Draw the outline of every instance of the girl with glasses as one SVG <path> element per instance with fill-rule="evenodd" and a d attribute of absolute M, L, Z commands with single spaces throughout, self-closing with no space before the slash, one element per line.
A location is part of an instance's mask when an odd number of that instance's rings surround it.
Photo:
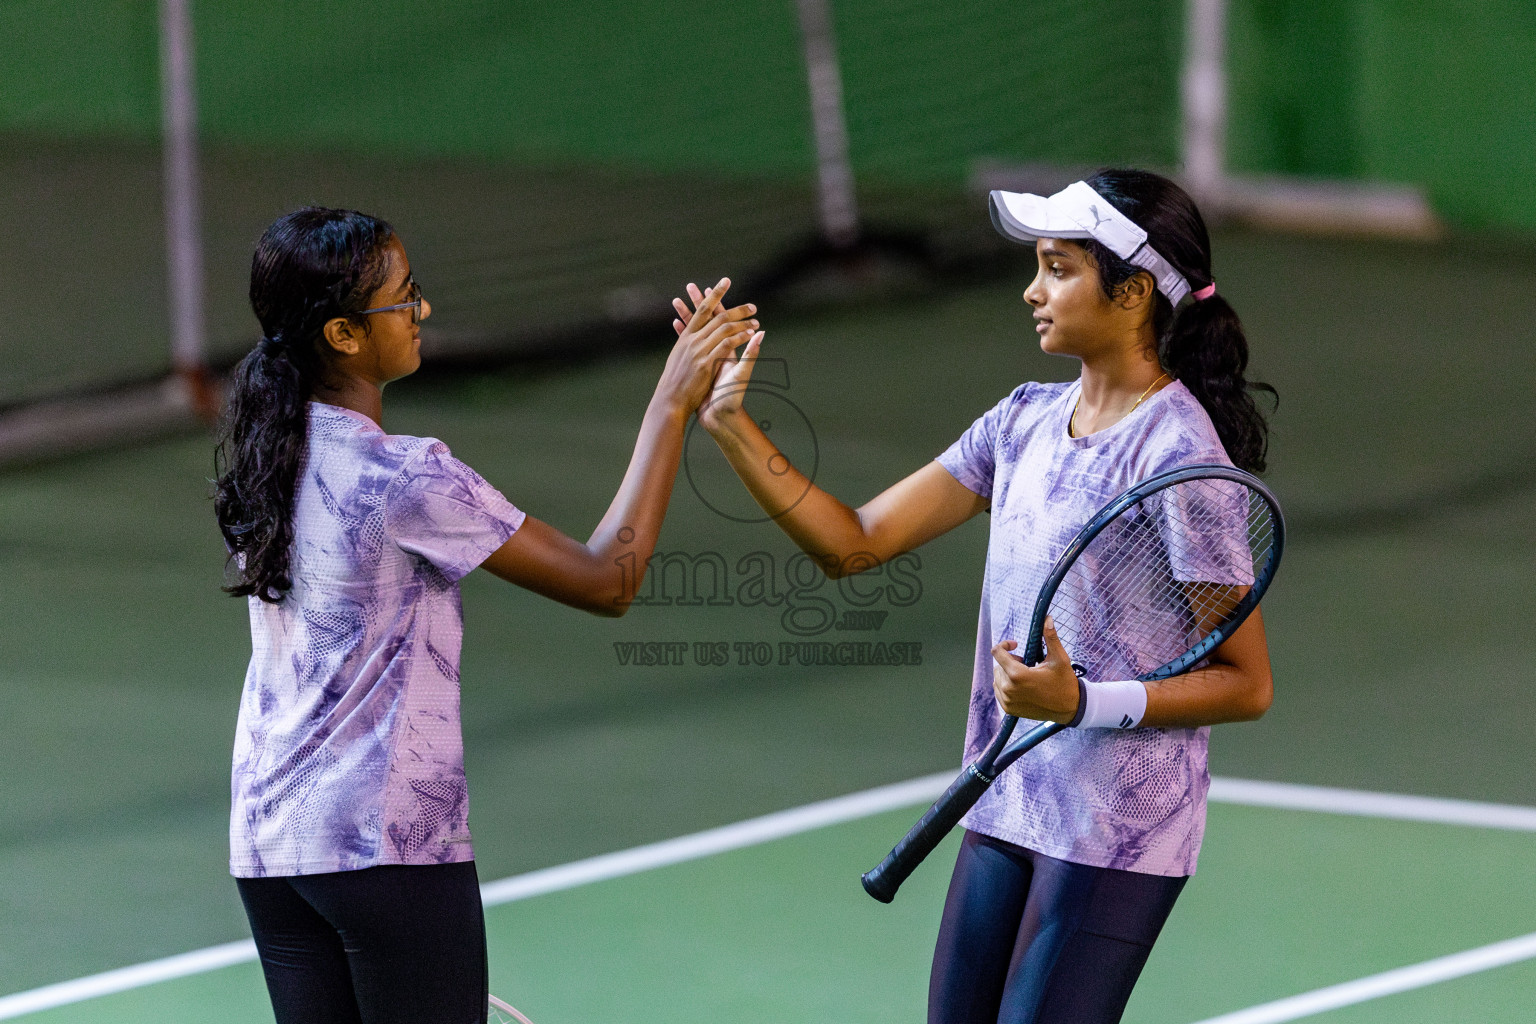
<path fill-rule="evenodd" d="M 467 810 L 459 711 L 460 579 L 478 567 L 562 603 L 607 616 L 622 615 L 636 590 L 617 565 L 645 566 L 654 547 L 678 467 L 686 424 L 708 392 L 715 363 L 754 335 L 753 306 L 722 309 L 723 279 L 702 303 L 671 350 L 639 430 L 631 462 L 606 515 L 583 543 L 522 512 L 435 438 L 388 434 L 383 428 L 383 388 L 420 366 L 420 323 L 430 315 L 400 240 L 388 223 L 355 211 L 309 208 L 282 217 L 265 231 L 253 256 L 250 298 L 264 337 L 233 373 L 219 453 L 214 508 L 231 556 L 228 592 L 248 599 L 253 649 L 240 707 L 233 763 L 230 866 L 246 908 L 279 1024 L 484 1021 L 487 1004 L 485 936 Z"/>

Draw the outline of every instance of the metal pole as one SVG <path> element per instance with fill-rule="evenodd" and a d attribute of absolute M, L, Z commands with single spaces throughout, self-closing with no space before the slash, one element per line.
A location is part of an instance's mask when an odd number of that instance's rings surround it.
<path fill-rule="evenodd" d="M 186 384 L 193 406 L 205 416 L 211 412 L 212 394 L 206 369 L 203 294 L 204 277 L 202 260 L 193 38 L 189 0 L 160 0 L 163 136 L 163 182 L 172 365 Z"/>
<path fill-rule="evenodd" d="M 838 248 L 849 248 L 858 240 L 859 222 L 843 103 L 842 86 L 837 58 L 829 0 L 797 0 L 807 68 L 818 166 L 818 189 L 822 231 L 828 242 Z"/>
<path fill-rule="evenodd" d="M 1197 198 L 1219 198 L 1226 180 L 1225 151 L 1225 131 L 1227 116 L 1226 38 L 1227 0 L 1187 0 L 1186 53 L 1181 85 L 1183 116 L 1183 166 L 1186 183 Z"/>

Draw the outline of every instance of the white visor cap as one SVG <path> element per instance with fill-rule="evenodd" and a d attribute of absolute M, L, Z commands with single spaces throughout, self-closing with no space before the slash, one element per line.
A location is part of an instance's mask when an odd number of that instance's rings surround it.
<path fill-rule="evenodd" d="M 1150 272 L 1160 290 L 1175 307 L 1192 291 L 1189 282 L 1147 242 L 1147 233 L 1084 182 L 1078 181 L 1049 197 L 995 190 L 990 193 L 991 218 L 997 230 L 1012 240 L 1032 244 L 1039 238 L 1094 239 L 1123 259 Z"/>

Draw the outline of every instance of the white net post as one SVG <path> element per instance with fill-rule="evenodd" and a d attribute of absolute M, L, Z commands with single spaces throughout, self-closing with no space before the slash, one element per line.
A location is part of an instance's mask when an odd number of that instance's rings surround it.
<path fill-rule="evenodd" d="M 1226 39 L 1227 0 L 1188 0 L 1186 12 L 1186 52 L 1181 84 L 1183 172 L 1187 186 L 1197 199 L 1215 199 L 1220 197 L 1226 180 L 1225 143 L 1227 112 Z"/>
<path fill-rule="evenodd" d="M 213 395 L 206 367 L 203 297 L 204 278 L 202 257 L 193 39 L 190 0 L 160 0 L 163 139 L 163 184 L 172 364 L 194 408 L 206 417 L 213 413 Z"/>
<path fill-rule="evenodd" d="M 797 0 L 799 16 L 807 68 L 818 170 L 818 189 L 821 226 L 824 237 L 833 247 L 846 248 L 857 242 L 859 222 L 843 101 L 842 86 L 836 51 L 829 0 Z"/>

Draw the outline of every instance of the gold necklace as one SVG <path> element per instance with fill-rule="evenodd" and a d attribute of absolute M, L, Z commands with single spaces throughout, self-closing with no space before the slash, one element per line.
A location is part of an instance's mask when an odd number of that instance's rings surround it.
<path fill-rule="evenodd" d="M 1128 415 L 1132 412 L 1141 404 L 1156 385 L 1169 376 L 1166 372 L 1162 372 L 1148 387 L 1137 400 L 1127 414 Z"/>
<path fill-rule="evenodd" d="M 1169 376 L 1165 371 L 1150 384 L 1125 415 L 1129 416 L 1145 399 L 1156 385 Z M 1069 422 L 1069 436 L 1074 437 L 1078 436 L 1075 426 L 1075 420 L 1081 398 L 1081 394 L 1074 406 Z"/>

